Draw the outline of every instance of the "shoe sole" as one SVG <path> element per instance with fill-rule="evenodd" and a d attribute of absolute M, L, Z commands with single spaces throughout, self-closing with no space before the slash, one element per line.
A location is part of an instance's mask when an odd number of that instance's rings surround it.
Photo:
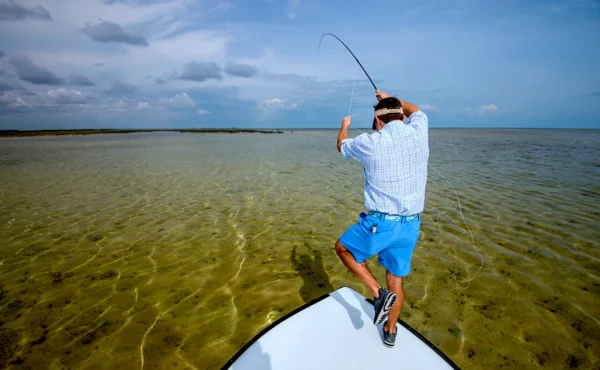
<path fill-rule="evenodd" d="M 390 348 L 394 347 L 394 344 L 389 344 L 386 342 L 382 343 L 387 347 Z"/>
<path fill-rule="evenodd" d="M 397 298 L 397 297 L 393 292 L 386 297 L 386 299 L 382 305 L 382 308 L 376 315 L 374 322 L 375 325 L 378 325 L 382 323 L 388 315 L 389 311 L 394 304 Z"/>

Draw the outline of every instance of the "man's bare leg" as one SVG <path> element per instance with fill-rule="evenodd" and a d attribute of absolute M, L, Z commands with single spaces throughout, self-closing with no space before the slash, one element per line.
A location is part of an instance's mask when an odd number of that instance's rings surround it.
<path fill-rule="evenodd" d="M 347 268 L 366 286 L 372 291 L 374 297 L 377 298 L 379 297 L 379 290 L 381 287 L 372 274 L 368 268 L 365 261 L 361 264 L 357 263 L 354 257 L 341 243 L 338 238 L 335 245 L 335 249 L 337 254 Z"/>
<path fill-rule="evenodd" d="M 388 320 L 385 326 L 385 330 L 390 333 L 396 333 L 396 324 L 401 311 L 404 299 L 404 294 L 402 284 L 402 278 L 394 275 L 388 271 L 386 271 L 387 286 L 389 290 L 396 294 L 397 298 L 396 302 L 394 304 L 390 310 L 388 316 Z"/>

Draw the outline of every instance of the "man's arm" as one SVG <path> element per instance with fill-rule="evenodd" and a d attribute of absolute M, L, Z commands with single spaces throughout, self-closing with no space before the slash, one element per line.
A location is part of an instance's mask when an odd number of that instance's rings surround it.
<path fill-rule="evenodd" d="M 348 131 L 351 121 L 351 116 L 346 116 L 342 121 L 342 126 L 337 139 L 337 147 L 339 152 L 341 152 L 341 148 L 343 140 L 347 139 L 348 135 Z"/>
<path fill-rule="evenodd" d="M 419 111 L 419 109 L 415 104 L 399 99 L 402 105 L 403 110 L 405 115 L 409 117 L 414 113 L 418 111 Z M 379 101 L 385 98 L 390 97 L 390 95 L 384 92 L 381 92 L 377 91 L 376 94 L 377 100 Z"/>

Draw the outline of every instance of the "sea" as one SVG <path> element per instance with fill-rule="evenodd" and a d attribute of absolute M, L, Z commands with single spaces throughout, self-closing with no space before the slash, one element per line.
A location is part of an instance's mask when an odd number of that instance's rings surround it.
<path fill-rule="evenodd" d="M 337 130 L 285 130 L 283 134 L 165 132 L 0 139 L 0 369 L 219 369 L 254 336 L 292 310 L 345 285 L 368 297 L 370 293 L 343 265 L 334 252 L 334 242 L 363 212 L 363 170 L 359 162 L 344 159 L 336 148 Z M 599 369 L 600 363 L 600 130 L 477 129 L 429 129 L 430 159 L 421 233 L 411 264 L 411 273 L 404 279 L 405 301 L 400 318 L 424 336 L 463 369 L 562 369 L 566 368 Z M 367 263 L 382 283 L 386 272 L 374 257 Z M 362 131 L 350 130 L 353 137 Z"/>

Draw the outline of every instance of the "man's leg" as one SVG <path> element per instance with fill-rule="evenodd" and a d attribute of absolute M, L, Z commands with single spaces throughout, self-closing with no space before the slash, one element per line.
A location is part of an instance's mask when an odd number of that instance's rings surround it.
<path fill-rule="evenodd" d="M 388 320 L 385 325 L 385 329 L 387 332 L 394 333 L 396 332 L 396 324 L 401 311 L 404 299 L 404 296 L 402 284 L 402 278 L 394 275 L 388 271 L 386 271 L 387 286 L 389 290 L 396 294 L 397 298 L 395 303 L 390 310 L 388 316 Z"/>
<path fill-rule="evenodd" d="M 366 262 L 364 262 L 361 264 L 357 263 L 354 257 L 341 243 L 339 239 L 335 242 L 335 249 L 337 254 L 347 268 L 366 286 L 371 290 L 373 295 L 376 299 L 379 298 L 379 293 L 380 285 L 367 267 Z"/>

